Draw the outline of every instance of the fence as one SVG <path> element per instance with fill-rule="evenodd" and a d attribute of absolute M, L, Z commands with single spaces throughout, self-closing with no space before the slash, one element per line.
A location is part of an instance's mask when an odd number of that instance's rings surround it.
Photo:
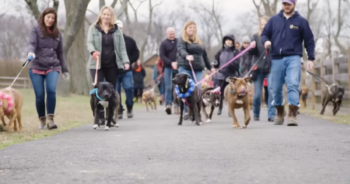
<path fill-rule="evenodd" d="M 30 86 L 29 79 L 25 77 L 19 77 L 13 85 L 14 88 L 23 89 L 23 88 L 26 89 L 30 88 Z M 13 81 L 15 78 L 16 77 L 0 76 L 0 88 L 4 88 L 10 86 Z"/>
<path fill-rule="evenodd" d="M 349 107 L 350 93 L 349 94 L 350 86 L 350 81 L 349 83 L 350 77 L 349 69 L 350 67 L 349 58 L 345 56 L 341 56 L 333 59 L 321 60 L 314 63 L 314 68 L 313 73 L 317 74 L 326 80 L 330 84 L 335 83 L 340 85 L 345 88 L 345 93 L 342 107 L 343 106 Z M 309 89 L 309 98 L 311 98 L 312 106 L 314 110 L 316 105 L 321 103 L 321 100 L 323 96 L 323 92 L 324 92 L 326 88 L 324 83 L 310 76 L 305 78 L 305 84 Z M 330 102 L 329 105 L 333 105 Z"/>

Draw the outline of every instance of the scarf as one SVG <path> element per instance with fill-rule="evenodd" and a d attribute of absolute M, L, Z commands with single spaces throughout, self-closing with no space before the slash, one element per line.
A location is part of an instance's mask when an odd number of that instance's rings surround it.
<path fill-rule="evenodd" d="M 142 68 L 143 67 L 139 66 L 135 69 L 136 72 L 140 72 Z"/>
<path fill-rule="evenodd" d="M 181 93 L 177 84 L 175 87 L 175 92 L 179 98 L 184 98 L 188 97 L 192 94 L 195 89 L 196 85 L 195 87 L 195 82 L 193 80 L 189 79 L 188 80 L 188 81 L 190 85 L 190 86 L 187 91 L 186 93 Z"/>

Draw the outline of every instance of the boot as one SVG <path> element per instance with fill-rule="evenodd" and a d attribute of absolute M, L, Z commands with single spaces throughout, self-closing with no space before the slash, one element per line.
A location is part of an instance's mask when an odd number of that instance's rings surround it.
<path fill-rule="evenodd" d="M 171 113 L 172 105 L 167 105 L 166 108 L 166 110 L 165 110 L 168 115 L 170 115 L 172 112 Z"/>
<path fill-rule="evenodd" d="M 40 124 L 39 129 L 45 129 L 46 123 L 46 117 L 44 116 L 45 117 L 40 117 L 39 120 L 40 120 Z"/>
<path fill-rule="evenodd" d="M 47 122 L 47 127 L 49 130 L 53 129 L 57 129 L 57 126 L 54 121 L 54 116 L 55 115 L 51 114 L 47 116 L 48 124 Z"/>
<path fill-rule="evenodd" d="M 277 113 L 277 115 L 274 121 L 274 124 L 277 125 L 283 125 L 284 121 L 284 116 L 286 115 L 284 107 L 284 105 L 280 105 L 282 106 L 275 106 Z"/>
<path fill-rule="evenodd" d="M 123 106 L 119 111 L 118 115 L 118 119 L 123 119 L 123 110 L 124 112 Z"/>
<path fill-rule="evenodd" d="M 133 116 L 133 111 L 132 113 L 133 106 L 127 106 L 127 116 L 128 118 L 132 118 Z"/>
<path fill-rule="evenodd" d="M 289 109 L 288 122 L 287 126 L 298 126 L 298 124 L 296 120 L 297 113 L 299 108 L 298 107 L 298 106 L 293 105 L 289 105 Z"/>
<path fill-rule="evenodd" d="M 219 108 L 217 114 L 217 115 L 221 115 L 222 113 L 222 109 Z"/>

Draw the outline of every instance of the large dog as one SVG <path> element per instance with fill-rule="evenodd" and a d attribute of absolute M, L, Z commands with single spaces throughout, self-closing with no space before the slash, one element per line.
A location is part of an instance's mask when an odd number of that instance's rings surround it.
<path fill-rule="evenodd" d="M 21 131 L 22 129 L 21 117 L 22 111 L 23 101 L 23 97 L 21 93 L 17 90 L 13 88 L 7 87 L 9 88 L 1 89 L 0 92 L 0 118 L 2 122 L 3 128 L 5 131 L 9 132 L 12 126 L 13 126 L 14 131 Z M 5 121 L 5 116 L 9 119 L 9 123 L 7 125 Z M 17 125 L 18 123 L 18 127 L 17 129 Z M 0 129 L 1 131 L 1 126 Z"/>
<path fill-rule="evenodd" d="M 184 106 L 185 104 L 188 108 L 189 112 L 189 116 L 192 117 L 192 121 L 195 121 L 198 126 L 201 124 L 201 117 L 200 112 L 201 108 L 200 101 L 201 103 L 200 96 L 200 90 L 197 86 L 196 88 L 194 81 L 190 79 L 190 77 L 186 74 L 181 74 L 179 73 L 175 75 L 175 76 L 172 80 L 173 84 L 178 85 L 176 86 L 175 87 L 176 95 L 180 104 L 180 119 L 178 125 L 182 125 L 183 117 Z"/>
<path fill-rule="evenodd" d="M 90 93 L 91 96 L 90 101 L 90 105 L 93 113 L 94 119 L 94 123 L 93 128 L 96 129 L 101 125 L 100 121 L 99 112 L 103 110 L 104 109 L 106 109 L 107 124 L 105 126 L 105 130 L 109 130 L 112 125 L 117 127 L 119 126 L 117 122 L 118 115 L 119 109 L 120 97 L 119 92 L 115 91 L 114 87 L 111 83 L 107 82 L 99 82 L 95 87 Z M 103 119 L 102 125 L 104 125 L 104 121 Z"/>
<path fill-rule="evenodd" d="M 213 110 L 214 112 L 215 107 L 219 107 L 221 98 L 220 88 L 217 88 L 215 89 L 211 87 L 207 87 L 209 88 L 205 88 L 202 92 L 201 99 L 201 108 L 203 113 L 205 114 L 206 120 L 207 123 L 211 122 L 212 118 Z M 206 109 L 208 107 L 209 107 L 210 107 L 210 111 L 209 116 Z"/>
<path fill-rule="evenodd" d="M 155 92 L 154 91 L 154 87 L 150 87 L 152 88 L 146 90 L 142 95 L 142 99 L 145 103 L 147 111 L 149 111 L 148 105 L 150 105 L 152 110 L 153 110 L 152 102 L 154 106 L 154 110 L 158 109 L 157 108 L 157 96 Z"/>
<path fill-rule="evenodd" d="M 329 102 L 333 102 L 333 115 L 335 116 L 338 111 L 339 111 L 345 91 L 344 87 L 340 86 L 336 84 L 331 84 L 333 85 L 326 86 L 326 89 L 323 94 L 322 103 L 322 109 L 320 113 L 322 115 L 323 115 L 326 107 Z"/>
<path fill-rule="evenodd" d="M 241 129 L 242 128 L 247 128 L 251 118 L 250 116 L 249 103 L 248 95 L 247 82 L 251 80 L 250 79 L 249 77 L 243 78 L 230 77 L 225 80 L 229 83 L 226 87 L 224 91 L 224 96 L 229 108 L 230 113 L 233 119 L 233 127 Z M 245 118 L 244 119 L 245 122 L 243 127 L 240 126 L 238 122 L 237 118 L 235 114 L 235 109 L 241 109 L 239 108 L 243 108 Z"/>

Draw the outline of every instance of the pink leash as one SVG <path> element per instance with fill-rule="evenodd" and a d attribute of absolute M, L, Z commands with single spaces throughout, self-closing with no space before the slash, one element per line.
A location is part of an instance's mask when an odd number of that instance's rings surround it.
<path fill-rule="evenodd" d="M 192 63 L 191 62 L 193 61 L 189 61 L 189 65 L 190 65 L 193 77 L 196 83 L 196 86 L 198 82 L 197 81 L 195 73 L 193 69 Z"/>

